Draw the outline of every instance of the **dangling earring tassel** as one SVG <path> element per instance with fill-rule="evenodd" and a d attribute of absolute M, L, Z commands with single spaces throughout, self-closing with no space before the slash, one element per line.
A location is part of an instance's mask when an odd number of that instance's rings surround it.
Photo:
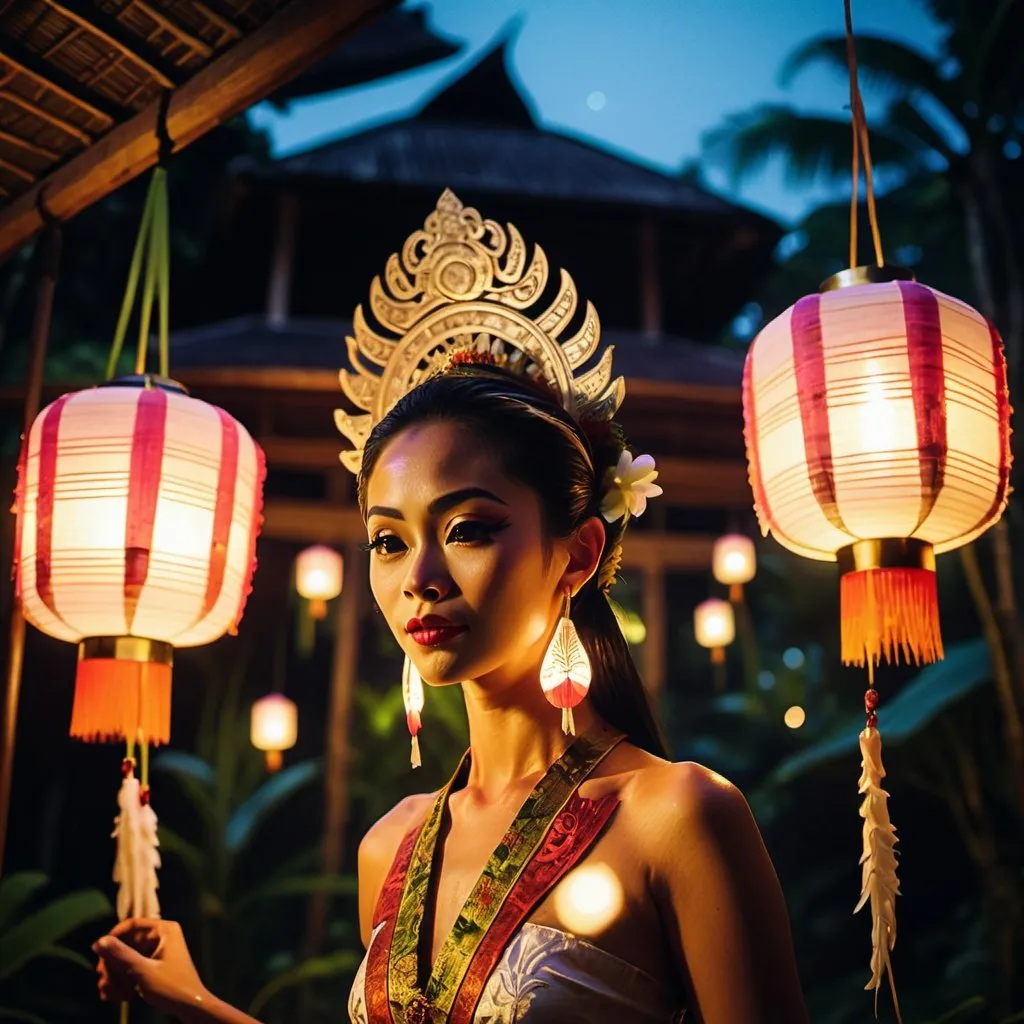
<path fill-rule="evenodd" d="M 407 723 L 411 738 L 411 766 L 418 769 L 422 763 L 418 734 L 421 728 L 421 715 L 424 705 L 424 690 L 421 677 L 410 659 L 406 656 L 403 667 L 402 690 Z"/>
<path fill-rule="evenodd" d="M 591 663 L 570 617 L 570 592 L 567 587 L 565 592 L 563 612 L 542 663 L 540 674 L 541 686 L 547 700 L 554 706 L 562 709 L 562 730 L 565 735 L 576 735 L 572 708 L 580 704 L 588 693 L 592 677 Z"/>

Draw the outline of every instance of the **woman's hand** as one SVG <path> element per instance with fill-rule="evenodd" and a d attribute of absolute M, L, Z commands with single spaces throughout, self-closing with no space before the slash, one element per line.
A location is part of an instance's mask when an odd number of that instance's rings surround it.
<path fill-rule="evenodd" d="M 203 985 L 195 968 L 180 926 L 177 922 L 154 919 L 130 918 L 121 922 L 92 946 L 99 959 L 98 968 L 100 998 L 105 1001 L 128 1001 L 136 993 L 157 1010 L 188 1020 L 204 1020 L 206 1005 L 215 1001 Z"/>

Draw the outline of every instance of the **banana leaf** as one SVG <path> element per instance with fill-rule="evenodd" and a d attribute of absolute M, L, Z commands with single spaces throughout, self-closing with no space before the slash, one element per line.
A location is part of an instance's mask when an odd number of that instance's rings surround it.
<path fill-rule="evenodd" d="M 0 936 L 0 980 L 6 979 L 30 960 L 51 950 L 55 943 L 83 925 L 101 918 L 113 915 L 113 909 L 108 899 L 99 890 L 83 890 L 59 898 L 21 921 Z"/>
<path fill-rule="evenodd" d="M 259 990 L 253 999 L 247 1011 L 251 1016 L 257 1016 L 270 1000 L 282 992 L 309 981 L 337 976 L 357 969 L 361 958 L 359 954 L 351 951 L 344 951 L 303 961 L 295 967 L 274 977 Z"/>
<path fill-rule="evenodd" d="M 14 919 L 23 905 L 29 901 L 34 894 L 48 883 L 48 878 L 44 873 L 27 871 L 17 873 L 0 880 L 0 933 Z"/>
<path fill-rule="evenodd" d="M 318 778 L 322 772 L 322 763 L 318 758 L 287 767 L 265 783 L 231 815 L 226 827 L 226 845 L 231 855 L 236 856 L 245 848 L 263 821 L 298 790 Z"/>
<path fill-rule="evenodd" d="M 927 666 L 890 701 L 882 703 L 879 710 L 879 726 L 888 747 L 899 745 L 926 728 L 937 716 L 991 679 L 989 652 L 985 640 L 977 639 L 956 645 L 947 652 L 945 660 Z M 858 748 L 858 737 L 863 724 L 863 715 L 851 716 L 847 725 L 830 736 L 781 762 L 772 774 L 772 782 L 786 783 L 814 768 L 839 758 L 854 755 Z"/>

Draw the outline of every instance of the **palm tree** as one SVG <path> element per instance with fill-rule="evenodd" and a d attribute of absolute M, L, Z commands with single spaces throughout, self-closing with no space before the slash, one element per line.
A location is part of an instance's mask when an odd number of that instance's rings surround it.
<path fill-rule="evenodd" d="M 871 124 L 872 156 L 883 178 L 898 182 L 903 195 L 928 198 L 928 215 L 961 222 L 976 303 L 1002 329 L 1014 381 L 1019 384 L 1024 333 L 1024 259 L 1020 237 L 1024 231 L 1024 212 L 1017 196 L 1024 129 L 1024 67 L 1014 51 L 1024 33 L 1024 0 L 922 0 L 947 30 L 940 52 L 935 58 L 906 43 L 879 36 L 858 36 L 857 54 L 863 85 L 885 97 L 884 113 Z M 784 158 L 791 183 L 847 181 L 850 175 L 851 137 L 848 116 L 808 115 L 787 104 L 765 104 L 733 116 L 705 137 L 706 156 L 722 164 L 736 180 L 748 175 L 773 158 Z M 780 78 L 785 85 L 809 68 L 820 65 L 847 76 L 845 37 L 837 35 L 817 37 L 800 46 L 784 63 Z"/>

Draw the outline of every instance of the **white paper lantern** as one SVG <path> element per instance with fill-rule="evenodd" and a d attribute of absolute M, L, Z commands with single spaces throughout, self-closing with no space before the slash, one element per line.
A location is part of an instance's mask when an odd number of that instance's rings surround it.
<path fill-rule="evenodd" d="M 250 735 L 252 744 L 255 748 L 267 752 L 267 766 L 270 771 L 276 771 L 281 767 L 282 759 L 281 752 L 294 746 L 297 739 L 297 708 L 294 702 L 280 694 L 274 693 L 260 699 L 253 704 L 251 715 Z"/>
<path fill-rule="evenodd" d="M 47 635 L 80 645 L 71 734 L 84 739 L 140 738 L 157 744 L 169 740 L 172 648 L 206 644 L 235 631 L 250 591 L 262 508 L 264 454 L 242 425 L 222 410 L 188 396 L 180 385 L 146 376 L 65 395 L 39 413 L 22 447 L 16 506 L 15 581 L 25 619 Z"/>

